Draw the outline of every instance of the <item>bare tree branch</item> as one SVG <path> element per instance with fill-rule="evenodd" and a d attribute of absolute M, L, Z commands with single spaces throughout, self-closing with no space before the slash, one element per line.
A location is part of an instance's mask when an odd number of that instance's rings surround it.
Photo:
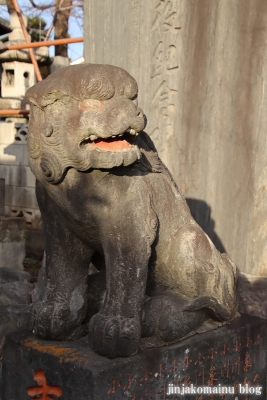
<path fill-rule="evenodd" d="M 33 1 L 35 0 L 29 0 L 33 7 L 34 7 L 39 10 L 43 10 L 42 11 L 46 10 L 55 6 L 54 3 L 51 3 L 47 5 L 38 5 Z"/>
<path fill-rule="evenodd" d="M 8 13 L 10 14 L 15 12 L 15 10 L 12 0 L 6 0 L 6 4 L 8 9 Z"/>
<path fill-rule="evenodd" d="M 71 6 L 66 7 L 58 8 L 59 11 L 64 11 L 76 8 L 77 7 L 83 7 L 83 5 L 81 2 L 80 4 L 76 4 Z"/>
<path fill-rule="evenodd" d="M 34 14 L 34 16 L 41 18 L 48 13 L 52 16 L 52 21 L 46 33 L 45 40 L 48 40 L 54 28 L 54 39 L 60 39 L 69 37 L 68 28 L 69 30 L 69 17 L 75 17 L 76 21 L 82 32 L 82 25 L 81 20 L 83 17 L 83 0 L 29 0 L 26 5 L 25 2 L 22 7 L 24 13 L 30 15 Z M 68 56 L 68 45 L 59 45 L 55 47 L 55 55 L 59 55 L 64 57 Z M 13 4 L 12 0 L 6 0 L 8 11 L 10 14 L 13 10 Z"/>
<path fill-rule="evenodd" d="M 48 28 L 46 35 L 45 40 L 46 42 L 49 38 L 52 31 L 54 27 L 55 21 L 55 17 L 50 25 L 49 30 Z"/>
<path fill-rule="evenodd" d="M 69 19 L 70 13 L 70 9 L 72 8 L 72 4 L 73 0 L 55 0 L 56 8 L 56 15 L 55 24 L 54 37 L 55 39 L 59 39 L 69 37 L 68 30 Z M 68 57 L 67 50 L 67 45 L 60 45 L 55 47 L 55 56 L 59 55 L 64 57 Z"/>

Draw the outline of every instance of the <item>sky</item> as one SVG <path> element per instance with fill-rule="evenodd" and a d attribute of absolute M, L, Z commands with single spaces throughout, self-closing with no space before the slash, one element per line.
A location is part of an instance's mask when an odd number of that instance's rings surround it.
<path fill-rule="evenodd" d="M 71 38 L 83 36 L 83 13 L 82 9 L 75 8 L 76 16 L 70 17 L 69 22 L 69 33 Z M 75 60 L 83 56 L 83 43 L 68 44 L 68 55 L 71 61 Z M 31 7 L 29 0 L 18 0 L 18 3 L 23 13 L 27 14 L 32 16 L 34 12 L 29 11 Z M 51 12 L 47 11 L 41 12 L 37 10 L 34 13 L 40 16 L 47 22 L 46 29 L 48 29 L 52 21 L 52 17 Z M 9 15 L 7 12 L 7 6 L 0 6 L 0 16 L 6 19 L 9 19 Z M 47 1 L 43 0 L 36 0 L 35 2 L 39 5 L 43 4 L 47 4 Z M 49 50 L 51 56 L 54 56 L 54 48 L 52 45 Z M 53 31 L 52 33 L 49 39 L 53 39 Z"/>

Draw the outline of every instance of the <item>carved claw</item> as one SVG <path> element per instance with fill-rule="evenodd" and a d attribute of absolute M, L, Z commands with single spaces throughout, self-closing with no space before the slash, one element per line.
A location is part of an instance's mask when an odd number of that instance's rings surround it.
<path fill-rule="evenodd" d="M 33 332 L 39 337 L 46 339 L 63 340 L 68 338 L 71 333 L 77 326 L 77 324 L 69 323 L 66 326 L 66 321 L 68 321 L 70 313 L 69 307 L 65 306 L 60 306 L 54 303 L 49 303 L 46 301 L 39 301 L 37 305 L 32 309 L 32 313 L 31 326 Z"/>
<path fill-rule="evenodd" d="M 92 348 L 97 352 L 110 358 L 113 358 L 117 356 L 127 356 L 133 354 L 138 348 L 141 336 L 141 329 L 139 320 L 134 318 L 128 318 L 120 316 L 108 316 L 98 313 L 90 319 L 89 330 L 89 342 Z"/>
<path fill-rule="evenodd" d="M 33 305 L 31 312 L 32 312 L 31 317 L 30 325 L 33 333 L 34 333 L 38 336 L 44 338 L 50 338 L 52 337 L 51 330 L 51 320 L 53 313 L 53 305 L 42 301 L 37 302 L 39 303 Z"/>
<path fill-rule="evenodd" d="M 76 289 L 68 296 L 55 291 L 54 289 L 48 286 L 45 294 L 43 298 L 32 306 L 31 327 L 36 335 L 42 338 L 60 340 L 64 340 L 69 338 L 77 327 L 81 324 L 85 317 L 86 312 L 85 303 L 85 299 L 82 295 L 80 288 Z"/>

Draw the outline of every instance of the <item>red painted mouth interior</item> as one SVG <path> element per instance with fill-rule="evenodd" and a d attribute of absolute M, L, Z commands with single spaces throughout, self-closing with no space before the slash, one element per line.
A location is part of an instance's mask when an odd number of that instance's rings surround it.
<path fill-rule="evenodd" d="M 91 147 L 92 146 L 99 148 L 103 150 L 111 151 L 115 151 L 119 150 L 128 149 L 132 147 L 132 146 L 130 143 L 123 139 L 121 140 L 117 138 L 109 138 L 105 140 L 101 139 L 98 139 L 91 143 Z"/>

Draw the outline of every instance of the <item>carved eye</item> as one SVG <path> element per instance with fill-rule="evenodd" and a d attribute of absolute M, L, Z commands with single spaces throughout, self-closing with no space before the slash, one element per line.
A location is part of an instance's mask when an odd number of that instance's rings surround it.
<path fill-rule="evenodd" d="M 104 102 L 99 100 L 91 99 L 85 99 L 79 103 L 79 108 L 83 111 L 93 111 L 95 112 L 100 110 L 104 108 Z"/>

